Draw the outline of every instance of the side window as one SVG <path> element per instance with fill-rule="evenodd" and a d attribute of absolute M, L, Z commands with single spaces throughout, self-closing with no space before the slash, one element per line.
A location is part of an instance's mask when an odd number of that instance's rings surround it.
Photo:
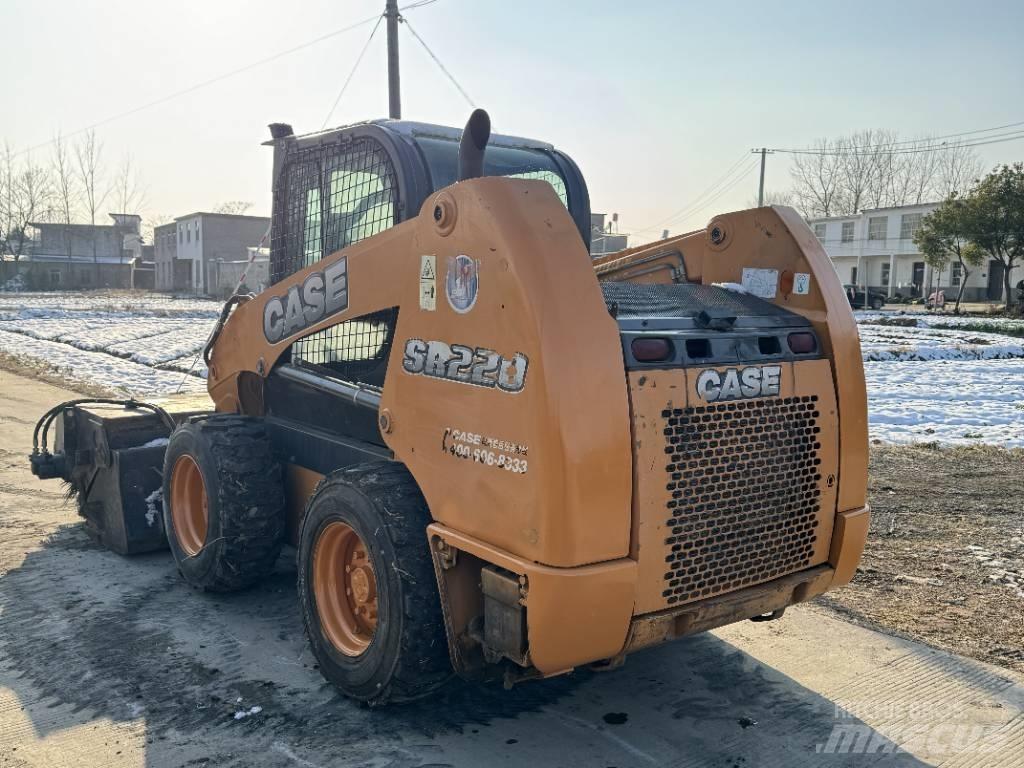
<path fill-rule="evenodd" d="M 321 218 L 320 191 L 318 187 L 305 190 L 305 196 L 302 239 L 302 252 L 301 267 L 307 266 L 322 258 L 321 248 L 322 235 Z"/>
<path fill-rule="evenodd" d="M 517 173 L 508 174 L 508 178 L 534 179 L 548 182 L 554 189 L 563 204 L 568 208 L 568 198 L 565 183 L 561 176 L 553 171 L 543 170 L 536 170 Z"/>
<path fill-rule="evenodd" d="M 344 380 L 378 386 L 382 386 L 397 320 L 397 308 L 391 308 L 340 323 L 309 335 L 291 344 L 291 363 L 321 369 Z"/>
<path fill-rule="evenodd" d="M 275 188 L 271 265 L 271 281 L 276 282 L 330 254 L 393 226 L 397 207 L 397 184 L 393 167 L 386 152 L 372 139 L 362 138 L 345 143 L 311 147 L 293 152 Z"/>

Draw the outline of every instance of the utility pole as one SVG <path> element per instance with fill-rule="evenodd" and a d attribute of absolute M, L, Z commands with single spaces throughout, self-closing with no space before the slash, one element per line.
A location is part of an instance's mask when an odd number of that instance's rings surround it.
<path fill-rule="evenodd" d="M 764 188 L 766 159 L 766 155 L 774 153 L 774 151 L 763 147 L 759 149 L 752 149 L 751 152 L 757 154 L 758 152 L 761 156 L 760 176 L 758 200 L 758 207 L 763 207 L 764 203 Z"/>
<path fill-rule="evenodd" d="M 389 118 L 394 119 L 401 119 L 400 76 L 399 68 L 398 29 L 399 14 L 397 0 L 386 0 L 385 13 L 387 28 L 388 77 L 389 95 Z"/>

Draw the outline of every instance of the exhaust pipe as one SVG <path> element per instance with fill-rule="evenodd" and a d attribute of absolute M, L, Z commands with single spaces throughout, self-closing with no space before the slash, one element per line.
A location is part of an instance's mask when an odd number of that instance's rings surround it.
<path fill-rule="evenodd" d="M 459 167 L 458 180 L 462 181 L 479 177 L 483 175 L 484 154 L 489 139 L 491 128 L 489 115 L 485 110 L 475 109 L 470 116 L 464 129 L 460 143 L 458 163 Z"/>

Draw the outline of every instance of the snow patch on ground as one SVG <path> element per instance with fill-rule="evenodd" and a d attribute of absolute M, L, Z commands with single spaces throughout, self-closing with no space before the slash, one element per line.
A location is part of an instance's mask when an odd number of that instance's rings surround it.
<path fill-rule="evenodd" d="M 145 518 L 149 527 L 153 527 L 162 515 L 162 489 L 158 488 L 145 498 L 146 508 Z M 147 444 L 142 447 L 148 447 L 152 444 Z M 163 439 L 165 445 L 167 440 Z"/>
<path fill-rule="evenodd" d="M 1010 330 L 1022 326 L 1022 321 L 1004 318 L 965 317 L 896 312 L 857 312 L 869 397 L 870 438 L 890 442 L 934 442 L 957 445 L 982 443 L 1024 447 L 1024 339 L 990 332 L 992 327 Z M 202 299 L 177 299 L 161 295 L 24 294 L 0 294 L 0 351 L 46 365 L 61 375 L 142 396 L 203 391 L 207 372 L 199 354 L 220 312 L 221 303 Z M 910 326 L 876 325 L 880 318 L 913 320 Z M 935 324 L 957 326 L 952 329 L 934 328 Z M 973 330 L 984 323 L 989 332 Z"/>
<path fill-rule="evenodd" d="M 1024 358 L 1024 339 L 992 333 L 982 332 L 911 327 L 859 325 L 863 360 L 868 361 L 952 360 Z"/>
<path fill-rule="evenodd" d="M 210 313 L 214 319 L 223 306 L 222 302 L 209 299 L 190 297 L 179 298 L 159 293 L 145 293 L 133 294 L 120 292 L 115 293 L 48 292 L 42 293 L 21 292 L 17 293 L 0 293 L 0 311 L 39 310 L 45 312 L 60 309 L 73 311 L 90 310 L 105 312 L 147 312 L 170 315 L 186 312 Z"/>
<path fill-rule="evenodd" d="M 1002 555 L 989 551 L 980 546 L 970 545 L 966 546 L 967 555 L 973 557 L 981 565 L 989 569 L 988 580 L 998 584 L 1004 584 L 1019 597 L 1024 599 L 1024 530 L 1021 536 L 1014 536 L 1006 546 Z"/>
<path fill-rule="evenodd" d="M 4 330 L 4 324 L 0 323 L 0 350 L 16 358 L 21 358 L 33 363 L 42 363 L 55 372 L 71 380 L 87 381 L 108 388 L 140 396 L 175 393 L 179 388 L 183 392 L 197 392 L 205 390 L 205 382 L 195 376 L 188 376 L 176 371 L 159 370 L 101 352 L 81 350 L 66 344 L 32 337 Z"/>
<path fill-rule="evenodd" d="M 880 322 L 912 322 L 919 328 L 937 328 L 951 327 L 967 329 L 986 326 L 995 326 L 1015 329 L 1024 329 L 1024 319 L 1001 317 L 987 317 L 983 315 L 952 315 L 921 312 L 887 311 L 854 311 L 857 324 L 871 324 Z"/>
<path fill-rule="evenodd" d="M 869 414 L 869 430 L 871 438 L 893 443 L 930 442 L 952 445 L 993 444 L 1008 447 L 1024 447 L 1024 358 L 1003 360 L 956 360 L 868 362 L 864 364 L 868 390 Z"/>
<path fill-rule="evenodd" d="M 239 710 L 234 713 L 234 720 L 241 720 L 258 714 L 264 710 L 259 706 L 254 706 L 247 710 Z"/>

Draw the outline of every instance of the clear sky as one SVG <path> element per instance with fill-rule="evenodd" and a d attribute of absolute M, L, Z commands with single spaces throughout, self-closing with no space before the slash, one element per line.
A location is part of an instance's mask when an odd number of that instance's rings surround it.
<path fill-rule="evenodd" d="M 864 128 L 896 129 L 905 136 L 946 134 L 1024 121 L 1024 4 L 1019 0 L 843 2 L 669 2 L 658 0 L 562 2 L 551 0 L 441 0 L 406 12 L 411 23 L 476 102 L 490 112 L 495 130 L 551 141 L 574 157 L 588 179 L 594 211 L 619 212 L 623 231 L 648 230 L 645 237 L 703 226 L 713 212 L 747 207 L 758 189 L 752 154 L 750 175 L 707 207 L 663 224 L 754 146 L 803 146 L 814 139 Z M 2 92 L 0 137 L 19 149 L 66 134 L 379 13 L 384 0 L 178 0 L 3 0 L 0 4 Z M 233 199 L 252 201 L 252 213 L 269 213 L 271 151 L 263 146 L 269 121 L 291 122 L 299 133 L 319 129 L 372 28 L 365 26 L 96 129 L 110 169 L 131 152 L 147 189 L 144 213 L 177 216 Z M 409 119 L 461 125 L 471 109 L 404 28 L 401 32 L 403 112 Z M 382 25 L 331 121 L 335 125 L 387 115 L 385 37 Z M 986 165 L 1024 159 L 1024 140 L 979 148 Z M 788 187 L 788 160 L 780 154 L 768 159 L 767 188 Z"/>

